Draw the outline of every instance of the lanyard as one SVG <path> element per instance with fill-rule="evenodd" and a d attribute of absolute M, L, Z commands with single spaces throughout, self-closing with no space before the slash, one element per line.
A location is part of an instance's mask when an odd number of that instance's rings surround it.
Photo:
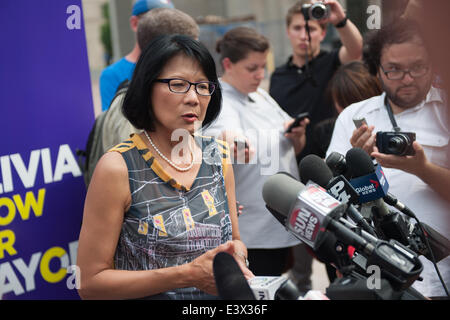
<path fill-rule="evenodd" d="M 393 114 L 393 112 L 387 97 L 386 95 L 385 100 L 385 105 L 391 122 L 393 126 L 394 131 L 396 132 L 400 132 L 401 130 L 402 129 L 398 126 Z"/>

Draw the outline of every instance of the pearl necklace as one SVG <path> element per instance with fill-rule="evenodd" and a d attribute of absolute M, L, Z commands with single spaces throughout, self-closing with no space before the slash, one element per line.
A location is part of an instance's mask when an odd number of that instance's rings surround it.
<path fill-rule="evenodd" d="M 192 161 L 188 167 L 183 168 L 178 166 L 165 156 L 155 145 L 151 139 L 146 131 L 144 129 L 144 132 L 151 145 L 154 149 L 159 155 L 162 158 L 167 162 L 174 168 L 179 171 L 184 172 L 188 171 L 193 167 L 194 163 L 194 155 L 192 151 L 190 149 Z"/>

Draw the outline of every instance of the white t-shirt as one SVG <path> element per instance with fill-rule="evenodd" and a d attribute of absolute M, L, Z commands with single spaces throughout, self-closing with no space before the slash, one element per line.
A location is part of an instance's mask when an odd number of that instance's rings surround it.
<path fill-rule="evenodd" d="M 288 232 L 285 227 L 280 224 L 265 207 L 265 203 L 262 197 L 262 190 L 264 183 L 268 177 L 281 171 L 289 173 L 297 179 L 299 179 L 298 167 L 293 146 L 290 140 L 284 137 L 284 123 L 291 119 L 270 96 L 267 92 L 260 88 L 255 92 L 245 95 L 241 93 L 226 82 L 221 81 L 223 100 L 222 110 L 219 116 L 203 134 L 218 137 L 223 130 L 236 132 L 246 137 L 251 147 L 255 148 L 255 154 L 248 165 L 242 162 L 233 164 L 233 168 L 235 179 L 236 199 L 244 206 L 243 212 L 239 219 L 239 226 L 241 238 L 248 248 L 255 249 L 271 249 L 288 247 L 296 245 L 301 242 Z"/>
<path fill-rule="evenodd" d="M 422 145 L 428 160 L 441 167 L 450 168 L 450 152 L 449 143 L 450 135 L 447 114 L 447 107 L 444 100 L 442 91 L 432 87 L 424 100 L 417 106 L 395 115 L 395 120 L 403 132 L 415 132 L 417 141 Z M 415 213 L 419 220 L 427 224 L 450 240 L 450 203 L 443 199 L 418 177 L 400 170 L 394 169 L 382 168 L 389 184 L 389 192 L 395 196 Z M 338 152 L 344 155 L 352 148 L 350 142 L 355 126 L 352 119 L 356 117 L 364 117 L 369 125 L 376 126 L 373 132 L 384 131 L 394 131 L 385 106 L 385 92 L 384 94 L 350 105 L 338 117 L 334 129 L 332 138 L 327 152 L 327 156 L 332 152 Z M 424 270 L 421 274 L 425 281 L 416 281 L 413 286 L 425 296 L 446 296 L 432 263 L 422 256 L 421 259 L 424 265 Z M 438 263 L 439 270 L 448 288 L 450 286 L 450 256 Z"/>

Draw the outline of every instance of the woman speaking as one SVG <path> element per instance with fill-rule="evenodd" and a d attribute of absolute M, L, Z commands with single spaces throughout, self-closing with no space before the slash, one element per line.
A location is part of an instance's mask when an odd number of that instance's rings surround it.
<path fill-rule="evenodd" d="M 123 113 L 133 126 L 142 130 L 106 153 L 97 164 L 87 194 L 80 236 L 77 261 L 81 271 L 81 287 L 78 292 L 82 298 L 105 299 L 215 299 L 217 294 L 212 267 L 214 256 L 223 251 L 233 255 L 247 278 L 253 277 L 245 264 L 247 250 L 240 237 L 237 219 L 233 172 L 228 160 L 228 148 L 225 143 L 196 135 L 196 128 L 205 127 L 217 117 L 221 106 L 221 94 L 213 58 L 203 45 L 187 36 L 173 35 L 158 37 L 144 50 L 138 62 L 123 104 Z"/>

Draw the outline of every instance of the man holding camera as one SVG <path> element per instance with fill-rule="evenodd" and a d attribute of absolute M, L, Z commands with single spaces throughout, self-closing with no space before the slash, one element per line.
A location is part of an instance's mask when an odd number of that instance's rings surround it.
<path fill-rule="evenodd" d="M 434 79 L 433 68 L 418 27 L 412 20 L 400 19 L 390 25 L 384 26 L 369 38 L 364 57 L 371 73 L 378 76 L 384 89 L 384 94 L 351 105 L 340 114 L 337 120 L 327 155 L 334 151 L 344 154 L 353 147 L 360 147 L 377 160 L 381 166 L 389 184 L 389 191 L 414 212 L 421 222 L 426 223 L 448 239 L 450 235 L 450 171 L 449 125 L 447 119 L 448 108 L 442 91 L 431 86 Z M 446 296 L 432 263 L 420 257 L 425 269 L 421 274 L 424 280 L 415 282 L 413 286 L 426 296 L 431 297 Z M 450 256 L 438 262 L 438 266 L 447 288 L 450 284 Z M 355 129 L 354 120 L 364 118 L 366 123 Z"/>
<path fill-rule="evenodd" d="M 340 3 L 334 0 L 324 1 L 301 0 L 294 4 L 288 11 L 286 18 L 286 32 L 292 46 L 292 55 L 285 64 L 277 68 L 271 76 L 269 93 L 288 114 L 294 118 L 301 113 L 308 112 L 310 122 L 306 130 L 306 145 L 297 158 L 297 162 L 310 153 L 315 153 L 312 141 L 313 128 L 320 121 L 335 116 L 335 111 L 332 101 L 326 95 L 327 84 L 339 66 L 343 63 L 360 59 L 362 51 L 362 36 L 356 27 L 347 17 Z M 312 258 L 305 251 L 304 245 L 302 244 L 294 248 L 294 265 L 290 272 L 292 279 L 302 291 L 308 291 L 311 285 L 310 279 Z M 343 46 L 330 52 L 321 50 L 321 44 L 325 38 L 328 23 L 333 24 L 339 34 Z"/>
<path fill-rule="evenodd" d="M 294 4 L 288 11 L 286 18 L 286 32 L 292 48 L 292 54 L 286 63 L 276 69 L 271 76 L 269 93 L 290 116 L 295 118 L 300 113 L 308 112 L 310 121 L 306 133 L 307 140 L 306 146 L 298 158 L 298 160 L 313 152 L 311 135 L 313 127 L 321 120 L 335 116 L 335 110 L 331 98 L 326 95 L 327 86 L 334 73 L 341 64 L 360 59 L 362 52 L 362 36 L 354 24 L 347 18 L 344 10 L 338 1 L 331 0 L 325 1 L 301 0 Z M 343 45 L 338 48 L 329 52 L 321 50 L 321 44 L 325 39 L 328 23 L 332 24 L 336 29 Z"/>

